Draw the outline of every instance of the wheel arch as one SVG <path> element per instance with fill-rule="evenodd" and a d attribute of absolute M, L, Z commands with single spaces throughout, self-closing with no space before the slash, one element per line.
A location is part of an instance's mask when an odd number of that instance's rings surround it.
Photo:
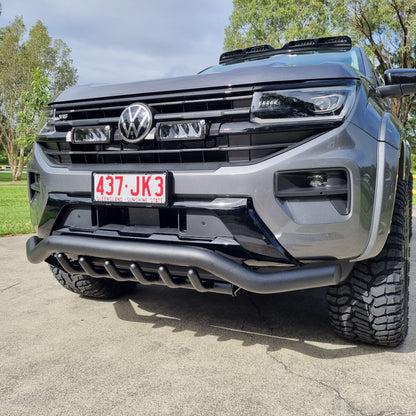
<path fill-rule="evenodd" d="M 398 178 L 403 180 L 407 180 L 409 173 L 410 175 L 411 165 L 411 150 L 410 145 L 407 140 L 403 139 L 401 142 L 400 148 L 400 152 L 398 166 Z"/>
<path fill-rule="evenodd" d="M 371 228 L 366 248 L 355 261 L 360 261 L 374 257 L 380 253 L 387 239 L 390 229 L 391 221 L 393 216 L 394 202 L 396 198 L 399 180 L 406 180 L 410 164 L 410 148 L 404 138 L 404 133 L 399 120 L 396 116 L 386 112 L 383 116 L 380 124 L 378 138 L 376 175 L 375 177 L 374 198 Z"/>

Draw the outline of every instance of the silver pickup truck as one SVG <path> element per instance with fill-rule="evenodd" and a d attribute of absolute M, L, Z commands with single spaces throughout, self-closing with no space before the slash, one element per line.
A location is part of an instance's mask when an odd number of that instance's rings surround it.
<path fill-rule="evenodd" d="M 192 76 L 115 85 L 75 87 L 64 92 L 49 105 L 49 119 L 38 135 L 28 173 L 31 218 L 38 234 L 27 241 L 27 257 L 32 263 L 48 262 L 55 277 L 66 288 L 85 297 L 110 298 L 124 293 L 140 283 L 236 295 L 240 290 L 266 294 L 327 286 L 329 318 L 336 332 L 349 339 L 388 346 L 400 345 L 407 333 L 411 202 L 410 150 L 400 122 L 392 112 L 389 98 L 413 94 L 416 90 L 416 70 L 388 70 L 380 81 L 363 49 L 352 47 L 350 38 L 345 36 L 292 41 L 278 49 L 264 45 L 222 53 L 219 63 Z"/>

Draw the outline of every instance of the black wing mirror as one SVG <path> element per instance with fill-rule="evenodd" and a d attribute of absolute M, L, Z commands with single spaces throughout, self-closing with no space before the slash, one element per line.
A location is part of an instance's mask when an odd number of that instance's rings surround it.
<path fill-rule="evenodd" d="M 384 74 L 385 86 L 381 86 L 377 88 L 377 90 L 381 97 L 396 98 L 409 95 L 412 95 L 416 93 L 416 69 L 388 69 Z"/>

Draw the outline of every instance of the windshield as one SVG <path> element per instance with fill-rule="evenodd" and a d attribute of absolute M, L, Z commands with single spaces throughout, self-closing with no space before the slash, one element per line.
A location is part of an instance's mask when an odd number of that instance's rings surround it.
<path fill-rule="evenodd" d="M 360 52 L 358 48 L 352 48 L 351 50 L 344 52 L 316 52 L 318 51 L 293 54 L 278 54 L 265 58 L 249 58 L 243 61 L 234 61 L 213 66 L 206 69 L 201 72 L 205 74 L 226 72 L 238 68 L 251 66 L 270 65 L 274 67 L 296 66 L 313 65 L 331 62 L 336 62 L 345 63 L 361 73 L 365 74 Z"/>

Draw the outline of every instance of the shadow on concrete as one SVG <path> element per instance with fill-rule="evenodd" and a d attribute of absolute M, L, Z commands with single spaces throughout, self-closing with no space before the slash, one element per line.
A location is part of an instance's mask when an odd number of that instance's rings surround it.
<path fill-rule="evenodd" d="M 229 296 L 214 294 L 203 294 L 182 289 L 174 290 L 162 287 L 139 286 L 130 296 L 117 300 L 114 305 L 117 316 L 124 321 L 135 322 L 152 325 L 153 328 L 172 328 L 172 332 L 189 331 L 193 332 L 195 337 L 214 336 L 221 342 L 232 340 L 241 341 L 241 346 L 264 345 L 269 352 L 287 349 L 309 356 L 324 359 L 333 359 L 382 353 L 388 351 L 403 353 L 414 351 L 414 347 L 407 343 L 393 350 L 345 341 L 334 334 L 328 322 L 325 295 L 325 289 L 317 289 L 271 295 L 257 295 L 245 292 L 234 298 Z"/>

